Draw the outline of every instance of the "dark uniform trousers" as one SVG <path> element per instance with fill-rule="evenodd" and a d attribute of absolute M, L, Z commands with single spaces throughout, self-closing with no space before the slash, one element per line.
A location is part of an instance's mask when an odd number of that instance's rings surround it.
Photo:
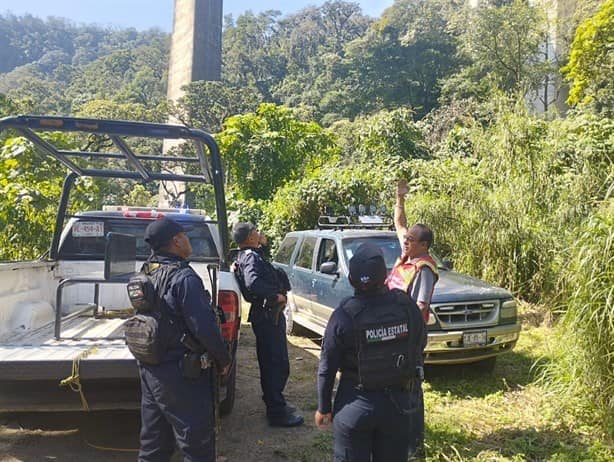
<path fill-rule="evenodd" d="M 410 430 L 410 453 L 412 454 L 419 450 L 424 451 L 425 427 L 425 414 L 423 390 L 421 381 L 419 381 L 414 389 L 410 392 L 412 401 L 417 404 L 417 411 L 413 415 Z"/>
<path fill-rule="evenodd" d="M 286 403 L 283 392 L 289 376 L 289 361 L 287 344 L 285 316 L 280 315 L 276 326 L 271 316 L 264 308 L 252 306 L 249 317 L 256 339 L 256 349 L 260 372 L 260 380 L 263 393 L 263 399 L 267 408 L 267 417 L 275 417 L 284 415 Z"/>
<path fill-rule="evenodd" d="M 416 411 L 416 404 L 413 398 L 414 394 L 406 390 L 372 391 L 357 390 L 354 380 L 345 380 L 342 375 L 334 401 L 333 422 L 335 438 L 334 445 L 334 462 L 406 462 L 408 455 L 408 436 L 413 415 Z"/>
<path fill-rule="evenodd" d="M 169 361 L 156 366 L 139 365 L 142 398 L 141 413 L 141 446 L 138 462 L 168 462 L 174 450 L 176 440 L 184 456 L 184 462 L 215 462 L 215 454 L 214 411 L 210 369 L 204 370 L 198 379 L 187 379 L 182 376 L 178 361 Z"/>

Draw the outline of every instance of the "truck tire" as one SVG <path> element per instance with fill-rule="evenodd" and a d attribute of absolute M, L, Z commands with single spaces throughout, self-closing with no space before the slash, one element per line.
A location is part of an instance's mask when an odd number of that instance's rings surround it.
<path fill-rule="evenodd" d="M 230 414 L 234 406 L 235 398 L 236 386 L 237 364 L 236 359 L 233 363 L 227 379 L 226 386 L 226 396 L 219 404 L 219 415 L 224 416 Z"/>

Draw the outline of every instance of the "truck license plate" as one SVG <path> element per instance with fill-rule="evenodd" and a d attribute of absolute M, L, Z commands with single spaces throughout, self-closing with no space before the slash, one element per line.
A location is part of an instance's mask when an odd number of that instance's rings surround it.
<path fill-rule="evenodd" d="M 72 235 L 75 237 L 104 237 L 104 222 L 89 222 L 83 221 L 74 223 L 72 227 Z"/>
<path fill-rule="evenodd" d="M 474 332 L 469 332 L 463 333 L 463 345 L 467 347 L 472 346 L 482 346 L 486 345 L 487 341 L 487 331 L 478 331 Z"/>

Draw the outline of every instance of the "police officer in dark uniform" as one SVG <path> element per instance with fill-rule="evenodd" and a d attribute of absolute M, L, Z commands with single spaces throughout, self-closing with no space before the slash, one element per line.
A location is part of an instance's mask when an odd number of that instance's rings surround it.
<path fill-rule="evenodd" d="M 178 267 L 169 277 L 166 287 L 158 287 L 167 306 L 177 320 L 177 327 L 180 331 L 176 341 L 170 344 L 160 363 L 156 365 L 150 365 L 139 362 L 139 371 L 141 382 L 141 424 L 139 462 L 168 462 L 173 454 L 176 440 L 186 462 L 214 462 L 216 457 L 214 426 L 215 422 L 212 369 L 205 364 L 191 372 L 191 378 L 186 377 L 184 358 L 191 352 L 179 338 L 186 334 L 205 349 L 209 358 L 215 362 L 222 373 L 226 374 L 232 361 L 222 338 L 216 316 L 212 308 L 210 296 L 196 272 L 185 261 L 192 253 L 190 241 L 183 228 L 171 219 L 165 217 L 150 224 L 146 229 L 145 238 L 153 251 L 145 266 L 157 268 L 150 273 L 156 286 L 156 271 L 163 271 L 166 265 L 174 265 Z"/>
<path fill-rule="evenodd" d="M 248 222 L 240 222 L 233 227 L 233 239 L 240 248 L 235 267 L 235 273 L 245 299 L 251 303 L 248 319 L 252 326 L 256 339 L 256 349 L 260 372 L 260 379 L 268 422 L 271 426 L 290 427 L 301 425 L 305 419 L 296 413 L 296 408 L 286 402 L 283 392 L 289 375 L 289 362 L 287 344 L 285 318 L 282 312 L 287 302 L 286 294 L 289 289 L 289 281 L 264 258 L 261 246 L 261 235 L 253 224 Z"/>
<path fill-rule="evenodd" d="M 417 306 L 404 292 L 395 289 L 389 290 L 384 283 L 387 271 L 381 250 L 372 244 L 366 243 L 360 246 L 350 261 L 350 282 L 355 289 L 355 295 L 342 301 L 329 320 L 323 341 L 318 374 L 318 409 L 315 415 L 315 422 L 318 427 L 324 427 L 332 421 L 334 433 L 334 461 L 339 462 L 399 462 L 407 460 L 411 417 L 418 407 L 408 392 L 416 385 L 415 372 L 417 354 L 423 337 L 424 324 Z M 332 407 L 331 405 L 334 379 L 339 370 L 342 374 Z"/>

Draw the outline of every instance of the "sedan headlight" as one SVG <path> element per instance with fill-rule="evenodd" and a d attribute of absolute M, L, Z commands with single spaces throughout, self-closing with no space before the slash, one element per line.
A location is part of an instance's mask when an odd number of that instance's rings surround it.
<path fill-rule="evenodd" d="M 508 323 L 512 322 L 516 322 L 517 316 L 517 305 L 515 300 L 511 299 L 512 300 L 506 300 L 502 302 L 500 313 L 500 318 L 502 322 L 506 322 Z"/>

